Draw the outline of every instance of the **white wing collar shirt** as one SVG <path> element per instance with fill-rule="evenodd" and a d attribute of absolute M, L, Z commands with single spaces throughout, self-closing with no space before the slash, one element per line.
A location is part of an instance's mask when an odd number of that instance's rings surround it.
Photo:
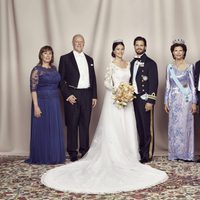
<path fill-rule="evenodd" d="M 75 51 L 73 51 L 74 56 L 77 63 L 80 75 L 80 76 L 77 88 L 79 89 L 83 89 L 91 87 L 90 86 L 89 77 L 88 64 L 85 56 L 83 52 L 79 53 Z"/>
<path fill-rule="evenodd" d="M 139 62 L 137 59 L 134 63 L 133 74 L 132 84 L 134 88 L 135 91 L 133 91 L 137 94 L 138 94 L 138 90 L 136 80 L 136 76 L 139 66 Z M 141 58 L 139 56 L 135 56 L 134 58 Z"/>
<path fill-rule="evenodd" d="M 140 57 L 142 57 L 144 53 L 141 55 L 135 55 L 137 56 L 133 57 L 137 59 L 134 64 L 133 73 L 133 75 L 132 84 L 135 90 L 134 92 L 137 94 L 138 94 L 138 89 L 136 81 L 136 77 L 138 69 L 141 63 L 141 62 L 137 60 L 142 58 Z"/>

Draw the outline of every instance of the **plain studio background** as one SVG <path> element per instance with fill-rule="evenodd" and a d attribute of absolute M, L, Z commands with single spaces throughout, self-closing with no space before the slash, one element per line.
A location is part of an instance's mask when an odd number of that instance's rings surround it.
<path fill-rule="evenodd" d="M 173 39 L 177 38 L 181 38 L 185 39 L 188 50 L 186 60 L 191 63 L 195 63 L 200 57 L 200 0 L 194 0 L 122 0 L 23 0 L 0 0 L 0 155 L 29 155 L 30 127 L 31 97 L 29 87 L 29 79 L 31 70 L 38 63 L 38 53 L 40 48 L 45 45 L 50 45 L 54 48 L 56 66 L 58 66 L 60 56 L 72 50 L 72 45 L 71 41 L 74 34 L 81 33 L 85 38 L 85 52 L 94 57 L 98 88 L 98 104 L 93 113 L 91 123 L 91 139 L 92 139 L 99 117 L 102 105 L 105 90 L 103 83 L 105 69 L 111 60 L 111 48 L 113 40 L 118 39 L 123 39 L 126 46 L 125 59 L 130 60 L 134 57 L 133 40 L 138 35 L 144 36 L 147 40 L 147 54 L 157 62 L 159 73 L 159 86 L 157 103 L 155 109 L 155 155 L 167 155 L 167 115 L 164 111 L 164 107 L 163 103 L 165 84 L 166 65 L 173 60 L 169 49 Z M 196 115 L 196 129 L 195 133 L 196 151 L 198 154 L 200 150 L 200 131 L 198 127 L 200 120 Z"/>

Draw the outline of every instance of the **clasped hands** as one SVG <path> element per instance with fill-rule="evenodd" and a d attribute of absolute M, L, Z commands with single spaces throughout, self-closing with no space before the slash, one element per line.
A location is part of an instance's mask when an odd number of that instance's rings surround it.
<path fill-rule="evenodd" d="M 197 105 L 196 104 L 192 104 L 192 106 L 191 110 L 192 114 L 196 113 L 197 111 Z M 165 104 L 164 109 L 166 113 L 169 113 L 169 106 Z"/>
<path fill-rule="evenodd" d="M 77 104 L 77 98 L 73 95 L 71 95 L 65 100 L 71 103 L 73 106 L 76 102 Z M 92 99 L 92 107 L 94 108 L 95 107 L 97 103 L 97 99 Z"/>

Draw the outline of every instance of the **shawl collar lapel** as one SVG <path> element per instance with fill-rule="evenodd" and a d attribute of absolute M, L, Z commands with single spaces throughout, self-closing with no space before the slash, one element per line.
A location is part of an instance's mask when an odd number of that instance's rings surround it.
<path fill-rule="evenodd" d="M 88 71 L 90 71 L 90 67 L 89 67 L 91 64 L 87 55 L 85 54 L 84 53 L 88 66 Z"/>
<path fill-rule="evenodd" d="M 70 55 L 70 59 L 72 63 L 72 64 L 79 73 L 79 71 L 78 66 L 76 61 L 75 58 L 73 51 L 71 51 Z"/>

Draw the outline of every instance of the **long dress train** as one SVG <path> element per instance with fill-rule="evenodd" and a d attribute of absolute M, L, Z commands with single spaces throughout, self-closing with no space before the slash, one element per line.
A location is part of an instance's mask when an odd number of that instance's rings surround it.
<path fill-rule="evenodd" d="M 139 162 L 140 157 L 138 151 L 138 145 L 137 132 L 134 112 L 132 103 L 129 103 L 127 107 L 123 109 L 119 109 L 113 104 L 111 87 L 117 87 L 122 82 L 129 82 L 130 74 L 130 65 L 124 69 L 118 67 L 112 63 L 111 63 L 107 70 L 105 84 L 108 89 L 106 92 L 99 122 L 90 148 L 87 154 L 83 158 L 76 162 L 52 169 L 43 174 L 41 179 L 42 183 L 48 187 L 61 191 L 66 191 L 70 192 L 95 194 L 99 193 L 112 193 L 142 189 L 164 182 L 168 177 L 166 173 Z"/>

